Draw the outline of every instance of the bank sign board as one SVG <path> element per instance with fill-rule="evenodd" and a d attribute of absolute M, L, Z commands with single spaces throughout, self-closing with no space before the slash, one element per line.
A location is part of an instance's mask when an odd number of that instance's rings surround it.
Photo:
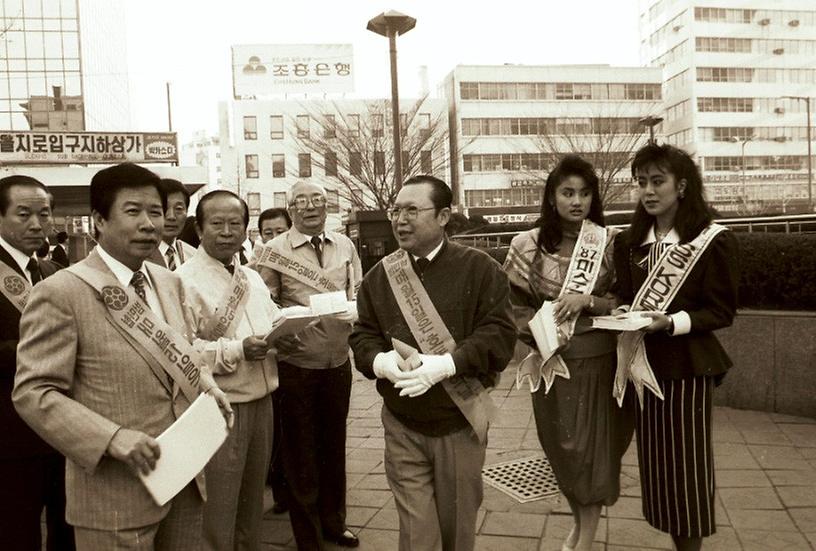
<path fill-rule="evenodd" d="M 173 133 L 141 133 L 69 132 L 0 131 L 0 165 L 29 164 L 82 164 L 132 162 L 167 163 L 178 162 L 177 134 Z"/>
<path fill-rule="evenodd" d="M 233 88 L 235 98 L 295 93 L 339 93 L 352 92 L 354 88 L 353 73 L 353 50 L 351 44 L 267 44 L 263 45 L 232 45 L 232 60 Z"/>

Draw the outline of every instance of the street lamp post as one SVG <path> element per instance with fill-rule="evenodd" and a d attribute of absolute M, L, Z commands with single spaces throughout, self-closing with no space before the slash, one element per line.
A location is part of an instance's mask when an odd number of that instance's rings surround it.
<path fill-rule="evenodd" d="M 650 115 L 639 120 L 639 123 L 649 128 L 650 137 L 649 142 L 650 145 L 655 145 L 656 143 L 654 132 L 654 127 L 659 124 L 664 120 L 662 117 L 656 117 Z"/>
<path fill-rule="evenodd" d="M 807 150 L 807 167 L 808 177 L 807 181 L 808 203 L 810 211 L 813 212 L 814 208 L 812 193 L 812 138 L 811 134 L 812 130 L 811 125 L 811 98 L 808 96 L 795 96 L 787 95 L 781 97 L 788 99 L 792 99 L 806 102 L 806 111 L 807 123 L 806 128 Z"/>
<path fill-rule="evenodd" d="M 390 56 L 392 115 L 394 158 L 395 188 L 398 193 L 402 185 L 402 156 L 400 136 L 399 100 L 398 89 L 397 62 L 396 36 L 404 34 L 413 29 L 416 23 L 416 19 L 396 11 L 392 10 L 383 13 L 371 19 L 366 26 L 368 30 L 389 38 Z"/>
<path fill-rule="evenodd" d="M 730 139 L 732 143 L 741 143 L 741 182 L 743 202 L 747 205 L 748 202 L 746 186 L 746 165 L 745 148 L 747 143 L 755 138 L 755 136 L 750 136 L 742 138 L 734 136 Z"/>

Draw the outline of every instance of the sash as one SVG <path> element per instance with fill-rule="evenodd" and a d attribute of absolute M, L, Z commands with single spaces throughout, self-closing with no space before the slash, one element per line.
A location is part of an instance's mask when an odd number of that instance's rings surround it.
<path fill-rule="evenodd" d="M 685 281 L 704 252 L 716 236 L 727 228 L 717 224 L 711 224 L 689 243 L 670 245 L 662 254 L 636 295 L 631 307 L 631 311 L 665 311 L 674 299 Z M 621 406 L 625 395 L 627 379 L 633 382 L 642 410 L 644 386 L 663 401 L 664 397 L 650 365 L 646 354 L 643 331 L 630 331 L 621 333 L 617 346 L 618 363 L 613 388 L 613 395 Z"/>
<path fill-rule="evenodd" d="M 599 276 L 603 262 L 604 253 L 607 242 L 607 230 L 586 219 L 582 224 L 571 258 L 566 277 L 559 294 L 559 299 L 567 294 L 577 294 L 590 295 Z M 537 392 L 542 378 L 545 383 L 545 395 L 549 391 L 557 375 L 570 380 L 570 374 L 566 364 L 558 353 L 550 358 L 542 358 L 538 350 L 533 350 L 518 366 L 516 376 L 516 388 L 520 387 L 523 380 L 527 377 L 531 392 Z M 567 322 L 564 334 L 566 343 L 572 338 L 580 312 L 578 312 Z"/>
<path fill-rule="evenodd" d="M 202 335 L 205 340 L 215 341 L 222 337 L 234 334 L 235 325 L 243 313 L 249 296 L 249 284 L 247 276 L 239 266 L 235 266 L 234 272 L 229 285 L 212 316 L 205 325 Z"/>
<path fill-rule="evenodd" d="M 317 265 L 304 259 L 298 260 L 290 259 L 274 250 L 265 244 L 259 248 L 256 265 L 276 271 L 289 276 L 298 281 L 321 292 L 334 292 L 340 290 L 330 279 L 324 270 Z"/>
<path fill-rule="evenodd" d="M 128 287 L 123 288 L 115 278 L 92 268 L 83 263 L 77 263 L 66 269 L 93 288 L 107 308 L 106 317 L 114 327 L 136 350 L 145 360 L 160 380 L 166 380 L 163 374 L 169 375 L 191 404 L 199 394 L 198 389 L 200 374 L 198 354 L 181 334 L 162 320 Z"/>
<path fill-rule="evenodd" d="M 386 275 L 397 303 L 406 322 L 422 353 L 436 355 L 453 352 L 456 344 L 444 322 L 432 302 L 420 280 L 411 266 L 408 254 L 405 250 L 399 249 L 382 259 Z M 495 418 L 497 410 L 488 393 L 479 380 L 474 377 L 457 375 L 441 382 L 444 389 L 472 427 L 481 443 L 485 443 L 490 422 Z"/>
<path fill-rule="evenodd" d="M 7 299 L 22 313 L 27 301 L 32 288 L 28 280 L 10 267 L 4 262 L 0 261 L 0 290 Z"/>

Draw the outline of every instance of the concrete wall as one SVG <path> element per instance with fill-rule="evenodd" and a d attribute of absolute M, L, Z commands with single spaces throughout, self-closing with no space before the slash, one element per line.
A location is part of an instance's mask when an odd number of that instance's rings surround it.
<path fill-rule="evenodd" d="M 718 337 L 732 359 L 734 365 L 715 394 L 715 404 L 738 408 L 782 413 L 816 418 L 816 313 L 806 312 L 783 312 L 746 310 L 739 312 L 732 327 L 717 332 Z"/>

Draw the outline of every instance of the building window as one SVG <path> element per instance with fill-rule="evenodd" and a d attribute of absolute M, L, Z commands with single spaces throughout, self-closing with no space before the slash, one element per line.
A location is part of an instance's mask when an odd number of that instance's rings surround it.
<path fill-rule="evenodd" d="M 384 116 L 381 114 L 372 114 L 372 133 L 373 137 L 384 137 Z"/>
<path fill-rule="evenodd" d="M 257 140 L 257 116 L 243 116 L 244 136 L 244 140 Z"/>
<path fill-rule="evenodd" d="M 274 192 L 273 197 L 273 203 L 275 208 L 287 208 L 286 193 L 284 192 Z"/>
<path fill-rule="evenodd" d="M 432 150 L 424 150 L 420 152 L 420 169 L 423 174 L 431 175 L 433 174 L 432 157 Z"/>
<path fill-rule="evenodd" d="M 324 160 L 325 176 L 331 176 L 335 177 L 338 175 L 337 166 L 337 154 L 331 151 L 327 151 L 324 156 Z"/>
<path fill-rule="evenodd" d="M 385 155 L 383 151 L 374 151 L 374 172 L 375 176 L 383 176 L 385 173 Z"/>
<path fill-rule="evenodd" d="M 431 113 L 418 113 L 418 122 L 420 139 L 425 140 L 429 139 L 431 135 Z"/>
<path fill-rule="evenodd" d="M 460 85 L 460 96 L 462 100 L 474 100 L 479 99 L 479 87 L 478 83 L 474 82 L 461 82 Z"/>
<path fill-rule="evenodd" d="M 259 178 L 258 161 L 258 154 L 249 154 L 245 156 L 245 170 L 247 178 Z"/>
<path fill-rule="evenodd" d="M 284 135 L 284 125 L 283 116 L 273 115 L 270 118 L 270 138 L 274 140 L 279 139 L 283 139 Z"/>
<path fill-rule="evenodd" d="M 351 151 L 353 152 L 349 152 L 349 171 L 352 176 L 357 177 L 362 177 L 362 156 L 360 152 Z"/>
<path fill-rule="evenodd" d="M 247 204 L 249 211 L 250 216 L 255 216 L 259 215 L 261 211 L 260 204 L 260 193 L 254 192 L 248 192 L 247 195 Z"/>
<path fill-rule="evenodd" d="M 408 114 L 404 113 L 399 114 L 400 133 L 402 136 L 406 135 L 408 128 Z"/>
<path fill-rule="evenodd" d="M 327 212 L 332 213 L 340 213 L 339 202 L 339 194 L 337 190 L 326 190 L 327 196 Z"/>
<path fill-rule="evenodd" d="M 360 133 L 360 114 L 349 114 L 346 118 L 348 126 L 348 135 L 351 137 L 359 137 Z"/>
<path fill-rule="evenodd" d="M 285 154 L 272 154 L 272 174 L 273 178 L 285 178 Z"/>
<path fill-rule="evenodd" d="M 336 123 L 334 115 L 324 115 L 324 123 L 323 132 L 324 138 L 336 138 Z"/>
<path fill-rule="evenodd" d="M 297 136 L 300 138 L 309 138 L 310 134 L 310 117 L 307 115 L 297 115 L 296 120 Z"/>
<path fill-rule="evenodd" d="M 307 153 L 298 154 L 298 171 L 299 177 L 306 178 L 311 177 L 312 173 L 311 160 L 311 154 Z"/>

